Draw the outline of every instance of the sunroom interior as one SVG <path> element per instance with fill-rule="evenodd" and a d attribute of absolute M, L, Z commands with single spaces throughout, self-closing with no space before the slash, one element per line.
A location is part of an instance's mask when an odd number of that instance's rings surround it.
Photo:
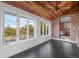
<path fill-rule="evenodd" d="M 0 1 L 0 58 L 16 57 L 18 58 L 22 57 L 31 58 L 47 58 L 60 57 L 58 58 L 65 57 L 79 57 L 79 39 L 79 2 L 77 1 Z M 56 51 L 58 52 L 54 52 L 54 50 Z M 48 45 L 47 46 L 47 47 L 44 46 Z"/>

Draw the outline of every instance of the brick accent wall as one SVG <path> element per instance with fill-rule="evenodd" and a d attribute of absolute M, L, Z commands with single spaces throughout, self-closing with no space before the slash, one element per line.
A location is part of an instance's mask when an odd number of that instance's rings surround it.
<path fill-rule="evenodd" d="M 79 15 L 75 15 L 71 16 L 71 39 L 74 41 L 76 41 L 76 37 L 79 37 Z"/>
<path fill-rule="evenodd" d="M 55 19 L 57 20 L 53 20 L 52 23 L 52 37 L 55 38 L 59 38 L 59 27 L 60 23 L 59 25 L 59 19 Z"/>

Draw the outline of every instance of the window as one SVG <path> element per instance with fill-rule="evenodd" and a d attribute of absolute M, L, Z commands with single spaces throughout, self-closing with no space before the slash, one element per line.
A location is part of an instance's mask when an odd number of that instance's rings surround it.
<path fill-rule="evenodd" d="M 5 44 L 11 42 L 13 42 L 17 40 L 23 40 L 27 39 L 27 37 L 30 38 L 34 38 L 35 31 L 34 33 L 34 31 L 35 27 L 34 29 L 35 24 L 34 26 L 35 22 L 35 20 L 31 18 L 30 17 L 27 21 L 27 18 L 23 17 L 18 17 L 12 13 L 6 11 L 4 14 L 4 22 L 5 26 L 4 24 L 5 31 L 4 40 Z M 27 25 L 27 23 L 28 23 L 28 24 Z M 27 36 L 27 34 L 28 34 L 28 35 Z M 20 39 L 18 39 L 18 38 L 19 38 Z"/>
<path fill-rule="evenodd" d="M 27 19 L 22 17 L 19 17 L 19 23 L 20 25 L 19 30 L 19 34 L 20 40 L 23 40 L 27 39 Z"/>
<path fill-rule="evenodd" d="M 46 23 L 44 23 L 44 35 L 46 35 Z"/>
<path fill-rule="evenodd" d="M 42 37 L 43 33 L 43 22 L 40 22 L 40 34 Z"/>
<path fill-rule="evenodd" d="M 7 43 L 11 42 L 16 41 L 16 21 L 17 19 L 15 15 L 11 13 L 5 12 L 4 15 L 4 20 L 5 24 L 4 22 L 5 26 L 4 24 L 5 33 L 4 42 Z"/>
<path fill-rule="evenodd" d="M 49 25 L 47 23 L 47 35 L 49 35 Z"/>
<path fill-rule="evenodd" d="M 34 19 L 30 18 L 29 19 L 29 25 L 28 23 L 29 31 L 29 38 L 34 38 L 34 25 L 35 23 Z"/>
<path fill-rule="evenodd" d="M 46 22 L 40 22 L 40 34 L 41 36 L 45 35 L 49 35 L 49 24 Z"/>

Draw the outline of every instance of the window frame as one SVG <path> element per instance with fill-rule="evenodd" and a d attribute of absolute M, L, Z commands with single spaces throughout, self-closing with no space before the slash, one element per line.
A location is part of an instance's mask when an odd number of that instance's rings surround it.
<path fill-rule="evenodd" d="M 40 21 L 40 36 L 43 36 L 43 25 L 43 21 Z M 42 30 L 41 28 L 42 27 Z M 41 25 L 42 25 L 42 26 L 41 26 Z"/>
<path fill-rule="evenodd" d="M 28 30 L 27 28 L 28 31 L 28 40 L 31 40 L 36 38 L 36 19 L 32 17 L 29 17 L 27 21 L 28 24 L 27 25 Z M 29 37 L 29 20 L 30 18 L 33 19 L 34 23 L 34 29 L 35 27 L 34 32 L 34 37 L 30 38 Z"/>
<path fill-rule="evenodd" d="M 41 33 L 40 33 L 40 36 L 48 36 L 49 35 L 50 29 L 49 28 L 51 27 L 49 25 L 51 24 L 48 22 L 44 20 L 41 20 L 40 23 L 41 24 L 41 21 L 43 25 L 42 27 L 43 29 L 42 29 L 42 35 L 41 35 Z M 45 34 L 44 34 L 44 24 L 46 25 L 46 30 L 45 30 Z M 48 25 L 48 34 L 47 34 L 47 25 Z M 41 32 L 41 29 L 40 29 L 40 32 Z M 41 27 L 41 26 L 40 26 Z"/>
<path fill-rule="evenodd" d="M 2 33 L 3 33 L 2 37 L 3 36 L 2 38 L 4 38 L 0 40 L 2 40 L 2 45 L 7 45 L 14 44 L 25 41 L 31 40 L 37 38 L 35 37 L 36 33 L 36 27 L 35 29 L 36 25 L 35 26 L 36 22 L 36 19 L 30 16 L 26 17 L 23 15 L 19 15 L 16 13 L 12 12 L 9 10 L 10 11 L 6 10 L 2 10 L 3 12 L 1 13 L 3 13 L 2 17 L 3 15 L 3 19 L 2 23 L 5 24 L 5 22 L 4 15 L 8 12 L 15 15 L 17 20 L 16 21 L 16 34 L 17 38 L 16 36 L 16 41 L 12 42 L 8 42 L 8 44 L 6 44 L 4 43 L 5 31 L 5 25 L 1 26 L 2 28 L 3 26 L 3 30 L 4 29 Z M 27 39 L 23 40 L 20 40 L 19 34 L 20 36 L 19 31 L 20 24 L 19 19 L 20 21 L 19 17 L 27 18 L 26 19 L 27 21 Z M 34 37 L 30 38 L 28 36 L 29 36 L 28 32 L 29 34 L 29 25 L 28 27 L 29 23 L 28 19 L 31 18 L 34 20 L 34 29 L 35 27 L 34 32 Z"/>
<path fill-rule="evenodd" d="M 28 39 L 28 21 L 27 17 L 21 16 L 18 16 L 19 22 L 19 26 L 18 30 L 20 31 L 20 17 L 22 18 L 26 18 L 27 26 L 27 30 L 26 28 L 27 34 L 27 39 L 24 39 L 24 42 L 26 40 Z M 20 40 L 20 32 L 19 34 L 19 41 L 23 41 L 23 40 Z"/>
<path fill-rule="evenodd" d="M 6 43 L 4 42 L 5 38 L 4 40 L 5 36 L 5 16 L 6 13 L 10 15 L 16 16 L 16 20 L 17 18 L 17 14 L 7 10 L 3 10 L 3 16 L 2 14 L 3 18 L 3 22 L 2 23 L 4 24 L 3 27 L 3 37 L 2 41 L 3 45 L 5 45 L 16 44 L 17 42 L 17 37 L 16 40 L 11 42 Z M 16 21 L 16 37 L 17 35 L 17 19 Z"/>
<path fill-rule="evenodd" d="M 50 35 L 50 24 L 48 23 L 46 24 L 47 30 L 45 30 L 49 32 L 48 33 L 46 32 L 47 35 Z"/>

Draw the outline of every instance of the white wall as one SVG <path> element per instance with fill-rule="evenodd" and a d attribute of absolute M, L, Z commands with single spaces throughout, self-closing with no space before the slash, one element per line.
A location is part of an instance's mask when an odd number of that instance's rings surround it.
<path fill-rule="evenodd" d="M 2 58 L 9 57 L 16 54 L 28 49 L 33 47 L 44 42 L 48 41 L 50 38 L 50 36 L 46 36 L 48 37 L 39 37 L 39 38 L 26 41 L 15 44 L 4 46 L 1 48 L 0 49 L 0 58 L 1 58 L 4 57 Z"/>
<path fill-rule="evenodd" d="M 9 45 L 5 45 L 0 48 L 0 58 L 4 57 L 5 58 L 5 57 L 9 57 L 16 54 L 33 47 L 39 44 L 41 44 L 41 43 L 45 42 L 51 39 L 51 34 L 47 36 L 40 36 L 40 29 L 39 28 L 41 28 L 39 27 L 39 21 L 42 20 L 46 21 L 50 23 L 50 26 L 51 26 L 51 21 L 49 21 L 41 17 L 35 15 L 33 14 L 22 10 L 4 3 L 6 3 L 0 2 L 0 29 L 1 31 L 0 31 L 0 41 L 1 41 L 1 39 L 4 40 L 2 38 L 3 33 L 1 34 L 2 31 L 5 29 L 2 29 L 3 24 L 1 23 L 1 20 L 3 22 L 3 16 L 1 16 L 3 12 L 2 12 L 2 10 L 8 10 L 12 12 L 14 12 L 17 13 L 18 15 L 24 15 L 25 16 L 25 15 L 29 17 L 34 17 L 36 19 L 36 23 L 37 24 L 35 28 L 36 28 L 36 38 L 35 39 L 30 39 L 30 40 L 29 39 L 25 41 L 20 41 L 19 43 L 16 43 L 16 44 L 9 44 Z M 50 31 L 51 31 L 51 28 Z M 2 30 L 1 30 L 2 29 Z"/>

